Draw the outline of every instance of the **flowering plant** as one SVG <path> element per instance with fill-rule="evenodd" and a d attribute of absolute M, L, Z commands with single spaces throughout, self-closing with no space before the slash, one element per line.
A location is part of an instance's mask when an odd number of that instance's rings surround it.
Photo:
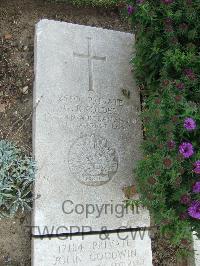
<path fill-rule="evenodd" d="M 199 106 L 200 100 L 200 26 L 199 18 L 200 10 L 200 0 L 150 0 L 127 2 L 127 13 L 136 33 L 136 53 L 133 61 L 134 71 L 144 100 L 142 116 L 144 125 L 145 140 L 143 144 L 144 158 L 139 164 L 136 170 L 138 190 L 140 193 L 143 204 L 149 208 L 157 224 L 163 230 L 169 233 L 171 242 L 185 252 L 189 247 L 188 243 L 191 239 L 191 231 L 196 231 L 200 237 L 200 110 Z"/>

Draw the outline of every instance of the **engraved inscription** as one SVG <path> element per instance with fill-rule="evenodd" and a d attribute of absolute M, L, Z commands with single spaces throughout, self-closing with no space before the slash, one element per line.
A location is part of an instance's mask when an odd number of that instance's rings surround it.
<path fill-rule="evenodd" d="M 85 54 L 80 54 L 75 52 L 73 53 L 75 57 L 84 58 L 88 60 L 88 64 L 89 78 L 89 91 L 94 91 L 93 84 L 93 63 L 92 65 L 93 60 L 97 60 L 106 61 L 106 57 L 103 57 L 92 55 L 92 44 L 91 46 L 92 39 L 89 37 L 87 37 L 88 45 L 88 52 L 85 56 Z"/>
<path fill-rule="evenodd" d="M 71 147 L 69 151 L 69 162 L 68 160 L 70 170 L 73 175 L 77 178 L 79 182 L 89 186 L 97 186 L 102 185 L 110 181 L 117 171 L 118 167 L 118 160 L 117 155 L 115 150 L 105 138 L 92 134 L 92 135 L 79 138 Z"/>
<path fill-rule="evenodd" d="M 92 241 L 88 243 L 83 241 L 78 244 L 76 243 L 63 244 L 59 246 L 57 252 L 54 256 L 52 265 L 56 266 L 57 265 L 84 265 L 84 262 L 87 261 L 88 265 L 99 266 L 107 265 L 114 266 L 133 266 L 144 265 L 144 259 L 137 256 L 137 251 L 132 241 L 128 240 L 111 240 L 109 241 Z M 84 259 L 85 255 L 87 257 Z"/>
<path fill-rule="evenodd" d="M 137 122 L 138 111 L 132 106 L 126 105 L 126 102 L 122 99 L 118 98 L 100 97 L 89 97 L 72 96 L 66 95 L 59 98 L 59 100 L 62 104 L 62 111 L 57 115 L 59 124 L 59 117 L 64 116 L 64 124 L 60 125 L 62 128 L 62 126 L 69 129 L 72 128 L 78 128 L 82 129 L 88 127 L 86 128 L 97 129 L 102 129 L 110 128 L 118 130 L 122 129 L 125 134 L 130 132 L 130 127 L 133 127 Z M 54 117 L 56 114 L 54 111 Z M 134 116 L 130 115 L 134 113 Z"/>

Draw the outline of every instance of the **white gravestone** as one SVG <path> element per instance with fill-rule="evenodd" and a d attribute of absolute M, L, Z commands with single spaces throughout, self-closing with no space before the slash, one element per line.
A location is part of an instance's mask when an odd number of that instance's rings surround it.
<path fill-rule="evenodd" d="M 58 266 L 62 265 L 71 266 L 106 266 L 104 265 L 113 266 L 152 266 L 152 258 L 150 238 L 148 236 L 148 231 L 144 232 L 134 232 L 104 235 L 94 235 L 74 236 L 67 238 L 63 237 L 47 239 L 35 239 L 33 245 L 34 249 L 33 254 L 33 266 Z"/>
<path fill-rule="evenodd" d="M 194 246 L 193 244 L 194 248 L 194 256 L 195 254 L 194 258 L 195 262 L 195 266 L 200 266 L 200 241 L 195 234 L 194 232 L 193 237 Z"/>
<path fill-rule="evenodd" d="M 142 138 L 141 122 L 139 118 L 140 108 L 139 94 L 133 79 L 129 62 L 133 52 L 134 37 L 130 34 L 46 20 L 42 20 L 37 26 L 35 44 L 35 73 L 33 135 L 34 154 L 38 165 L 35 186 L 35 199 L 33 219 L 34 234 L 32 252 L 32 266 L 54 266 L 58 265 L 83 266 L 101 266 L 105 265 L 114 266 L 152 266 L 151 241 L 146 230 L 140 232 L 116 231 L 132 228 L 149 226 L 150 220 L 148 211 L 142 208 L 126 209 L 124 205 L 124 198 L 123 188 L 133 184 L 133 170 L 140 156 L 140 145 Z M 122 90 L 130 91 L 130 98 L 123 95 Z M 60 233 L 71 233 L 67 239 Z M 105 235 L 99 234 L 102 230 L 108 230 Z M 83 234 L 74 236 L 75 231 Z M 42 235 L 46 235 L 44 239 L 37 238 Z M 47 235 L 55 237 L 49 239 Z"/>
<path fill-rule="evenodd" d="M 124 208 L 124 198 L 123 188 L 133 184 L 133 170 L 138 160 L 141 156 L 140 147 L 142 136 L 141 123 L 139 118 L 140 108 L 140 98 L 131 71 L 130 60 L 133 52 L 134 38 L 132 34 L 101 29 L 47 20 L 43 20 L 38 23 L 36 30 L 35 49 L 35 74 L 34 105 L 36 109 L 33 122 L 33 129 L 34 133 L 33 140 L 34 152 L 38 167 L 35 185 L 35 193 L 37 198 L 35 202 L 33 219 L 34 235 L 46 233 L 56 234 L 89 231 L 114 230 L 122 227 L 129 228 L 149 226 L 149 216 L 148 211 L 142 208 L 133 210 Z M 123 95 L 122 90 L 130 90 L 130 97 Z"/>

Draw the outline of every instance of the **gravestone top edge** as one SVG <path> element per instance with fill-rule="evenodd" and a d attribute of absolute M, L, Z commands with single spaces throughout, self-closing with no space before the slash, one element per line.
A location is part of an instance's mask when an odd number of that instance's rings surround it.
<path fill-rule="evenodd" d="M 93 26 L 85 25 L 76 23 L 76 24 L 68 22 L 56 20 L 46 19 L 41 19 L 37 24 L 36 23 L 35 32 L 44 26 L 45 27 L 49 24 L 55 25 L 57 24 L 70 27 L 78 28 L 89 29 L 97 31 L 101 31 L 118 35 L 121 34 L 133 38 L 133 42 L 135 39 L 135 34 L 130 32 L 127 32 L 116 30 L 104 28 Z"/>

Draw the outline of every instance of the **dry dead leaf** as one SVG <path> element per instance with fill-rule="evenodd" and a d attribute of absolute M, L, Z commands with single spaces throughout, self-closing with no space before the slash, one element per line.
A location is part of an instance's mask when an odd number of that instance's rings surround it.
<path fill-rule="evenodd" d="M 131 186 L 122 188 L 124 189 L 123 190 L 125 197 L 129 199 L 136 195 L 137 193 L 136 186 L 134 185 Z"/>

